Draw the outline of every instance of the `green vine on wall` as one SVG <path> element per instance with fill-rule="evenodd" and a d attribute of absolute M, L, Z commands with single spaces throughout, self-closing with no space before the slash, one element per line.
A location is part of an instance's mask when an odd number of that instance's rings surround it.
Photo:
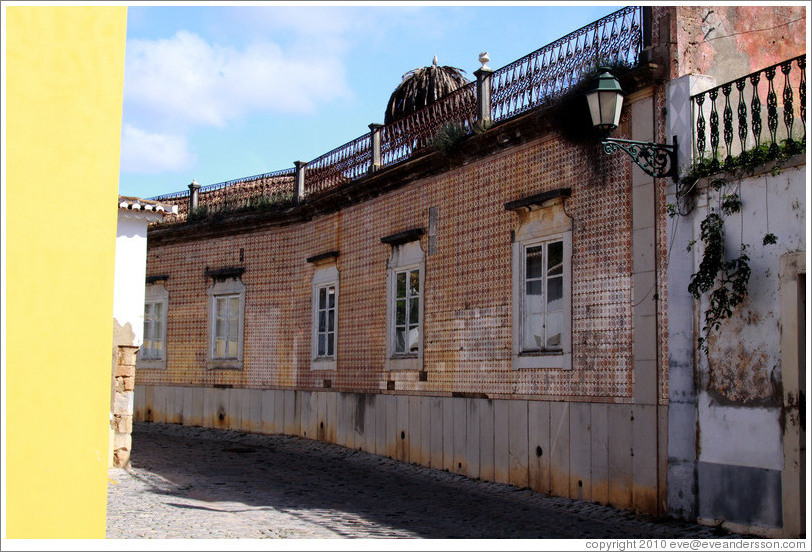
<path fill-rule="evenodd" d="M 709 307 L 705 312 L 705 323 L 702 329 L 703 335 L 698 338 L 699 347 L 707 354 L 708 348 L 707 341 L 711 332 L 719 328 L 723 320 L 731 316 L 734 309 L 746 299 L 748 293 L 747 286 L 751 272 L 747 251 L 749 244 L 741 244 L 738 257 L 727 259 L 725 253 L 725 217 L 741 212 L 741 200 L 737 192 L 720 195 L 718 207 L 711 210 L 700 225 L 700 239 L 704 245 L 702 258 L 698 271 L 691 276 L 688 289 L 694 298 L 700 299 L 702 295 L 709 292 Z M 720 179 L 711 183 L 718 191 L 726 181 Z M 687 249 L 691 250 L 694 244 L 690 243 Z"/>
<path fill-rule="evenodd" d="M 729 184 L 725 178 L 717 178 L 709 181 L 709 189 L 713 188 L 719 195 L 716 207 L 710 209 L 708 214 L 700 224 L 700 240 L 704 246 L 698 271 L 691 276 L 688 290 L 695 299 L 700 299 L 703 294 L 709 293 L 709 306 L 704 313 L 704 323 L 698 343 L 701 352 L 708 353 L 708 342 L 711 332 L 719 329 L 723 321 L 732 316 L 734 310 L 747 298 L 749 281 L 751 273 L 747 251 L 750 245 L 741 243 L 738 257 L 728 259 L 725 254 L 725 218 L 741 212 L 742 202 L 738 191 L 730 192 L 724 188 Z M 770 161 L 776 161 L 772 171 L 773 175 L 779 174 L 784 162 L 791 156 L 805 151 L 805 144 L 789 139 L 778 145 L 764 145 L 727 160 L 724 166 L 706 159 L 696 165 L 690 173 L 682 177 L 678 183 L 678 200 L 692 192 L 698 180 L 734 170 L 743 170 L 752 174 L 756 168 Z M 777 243 L 776 235 L 768 231 L 761 242 L 764 246 Z M 668 204 L 667 209 L 669 216 L 673 217 L 681 214 L 675 204 Z M 688 246 L 689 252 L 696 243 L 694 239 Z"/>

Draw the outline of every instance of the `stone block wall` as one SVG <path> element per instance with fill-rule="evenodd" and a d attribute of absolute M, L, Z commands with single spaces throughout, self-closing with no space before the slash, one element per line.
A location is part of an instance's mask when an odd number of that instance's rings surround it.
<path fill-rule="evenodd" d="M 114 394 L 112 406 L 112 413 L 111 428 L 113 432 L 113 466 L 118 467 L 124 467 L 129 463 L 132 446 L 132 431 L 134 396 L 136 355 L 139 348 L 135 346 L 118 345 L 117 358 L 114 376 Z"/>

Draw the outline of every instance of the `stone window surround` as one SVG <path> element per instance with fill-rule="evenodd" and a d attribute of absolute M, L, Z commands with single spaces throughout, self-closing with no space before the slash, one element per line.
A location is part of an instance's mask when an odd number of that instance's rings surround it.
<path fill-rule="evenodd" d="M 244 337 L 245 325 L 245 295 L 246 289 L 240 278 L 244 269 L 224 269 L 219 271 L 207 271 L 206 275 L 212 278 L 212 284 L 207 290 L 208 299 L 207 304 L 207 340 L 206 367 L 210 370 L 243 370 Z M 214 358 L 215 323 L 214 314 L 216 297 L 224 295 L 237 295 L 239 299 L 239 311 L 238 348 L 236 358 L 224 359 Z"/>
<path fill-rule="evenodd" d="M 335 256 L 330 256 L 333 262 L 319 267 L 315 270 L 312 280 L 312 295 L 311 342 L 311 370 L 335 370 L 336 366 L 338 338 L 338 314 L 340 294 L 339 285 L 339 273 L 335 264 Z M 326 357 L 318 355 L 318 326 L 319 304 L 319 291 L 328 286 L 333 286 L 335 290 L 334 329 L 334 351 L 332 356 Z"/>
<path fill-rule="evenodd" d="M 519 223 L 513 237 L 511 261 L 512 265 L 512 366 L 513 370 L 524 369 L 561 369 L 568 370 L 572 368 L 571 303 L 572 295 L 571 288 L 572 227 L 571 221 L 564 208 L 564 201 L 570 194 L 570 188 L 560 188 L 504 204 L 506 209 L 518 213 Z M 522 335 L 524 272 L 524 259 L 526 248 L 559 239 L 563 242 L 564 276 L 562 346 L 560 351 L 540 352 L 522 352 L 521 339 Z"/>
<path fill-rule="evenodd" d="M 148 278 L 145 290 L 145 316 L 146 314 L 146 305 L 152 303 L 159 303 L 163 305 L 162 314 L 162 329 L 163 353 L 161 357 L 145 359 L 139 354 L 137 357 L 137 364 L 138 368 L 147 369 L 166 369 L 167 363 L 167 314 L 169 302 L 169 295 L 163 283 L 166 277 L 160 277 L 160 279 Z"/>
<path fill-rule="evenodd" d="M 424 233 L 422 228 L 415 228 L 381 238 L 381 242 L 391 246 L 391 254 L 387 262 L 386 297 L 386 336 L 386 370 L 408 370 L 423 371 L 424 339 L 425 253 L 421 247 L 419 239 Z M 402 354 L 394 352 L 395 334 L 395 320 L 396 273 L 415 269 L 419 270 L 419 285 L 420 291 L 418 301 L 419 320 L 418 329 L 418 352 Z"/>

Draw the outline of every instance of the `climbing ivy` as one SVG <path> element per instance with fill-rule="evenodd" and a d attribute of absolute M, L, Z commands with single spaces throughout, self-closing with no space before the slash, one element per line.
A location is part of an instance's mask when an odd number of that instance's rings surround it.
<path fill-rule="evenodd" d="M 709 307 L 704 313 L 704 323 L 698 345 L 701 351 L 708 354 L 708 339 L 712 331 L 718 330 L 724 320 L 732 316 L 734 309 L 746 299 L 751 272 L 748 253 L 749 244 L 742 243 L 737 257 L 728 259 L 725 254 L 725 217 L 741 212 L 742 202 L 738 192 L 726 190 L 727 181 L 724 177 L 710 180 L 709 187 L 718 192 L 717 205 L 709 209 L 708 214 L 700 224 L 700 240 L 704 246 L 698 271 L 691 276 L 688 289 L 694 298 L 700 299 L 703 294 L 709 293 Z M 678 200 L 692 192 L 698 180 L 734 170 L 743 170 L 751 174 L 758 167 L 770 161 L 777 161 L 772 170 L 773 175 L 780 173 L 783 163 L 791 156 L 805 151 L 805 144 L 789 139 L 778 145 L 764 145 L 727 160 L 724 165 L 712 160 L 703 160 L 678 181 Z M 763 246 L 778 243 L 775 234 L 768 232 L 762 239 Z M 669 203 L 666 210 L 671 218 L 680 214 L 678 207 Z M 689 252 L 697 242 L 693 240 L 688 245 Z"/>
<path fill-rule="evenodd" d="M 723 320 L 730 317 L 734 309 L 745 300 L 751 271 L 747 254 L 748 244 L 741 244 L 739 254 L 736 258 L 728 259 L 725 254 L 725 217 L 741 211 L 741 200 L 737 193 L 720 194 L 719 205 L 711 210 L 704 220 L 700 223 L 700 239 L 703 244 L 703 255 L 697 272 L 692 275 L 687 289 L 696 299 L 700 299 L 702 295 L 709 292 L 709 307 L 705 312 L 705 323 L 702 329 L 703 335 L 697 339 L 702 352 L 708 352 L 707 340 L 712 331 L 718 329 Z M 712 185 L 718 189 L 725 184 L 723 180 L 716 180 Z M 693 247 L 694 243 L 688 245 L 689 250 Z"/>
<path fill-rule="evenodd" d="M 686 194 L 685 190 L 690 190 L 699 179 L 714 176 L 724 172 L 739 170 L 752 174 L 757 168 L 771 161 L 776 162 L 772 170 L 774 176 L 780 173 L 784 163 L 792 156 L 805 152 L 805 142 L 790 139 L 786 139 L 777 144 L 763 144 L 750 150 L 743 152 L 738 156 L 731 157 L 722 163 L 713 159 L 703 159 L 695 164 L 691 171 L 679 179 L 679 190 Z"/>

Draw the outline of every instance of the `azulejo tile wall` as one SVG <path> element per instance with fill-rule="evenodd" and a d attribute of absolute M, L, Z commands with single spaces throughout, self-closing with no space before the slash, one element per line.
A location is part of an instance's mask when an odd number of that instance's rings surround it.
<path fill-rule="evenodd" d="M 222 236 L 149 245 L 147 275 L 168 274 L 167 368 L 163 370 L 138 369 L 137 382 L 143 385 L 226 386 L 251 388 L 322 389 L 327 379 L 332 389 L 359 392 L 394 392 L 417 394 L 483 393 L 492 398 L 520 397 L 630 403 L 632 394 L 631 217 L 631 183 L 629 163 L 621 157 L 599 155 L 596 145 L 575 145 L 552 133 L 545 137 L 400 186 L 394 190 L 306 222 Z M 506 202 L 558 188 L 572 188 L 564 208 L 572 220 L 572 369 L 511 369 L 511 238 L 519 223 L 517 214 L 504 208 Z M 385 367 L 386 307 L 386 270 L 391 248 L 379 238 L 414 227 L 427 230 L 419 240 L 425 255 L 424 324 L 424 377 L 417 371 L 387 371 Z M 205 270 L 243 266 L 242 282 L 246 285 L 243 370 L 206 370 L 207 332 L 207 289 L 211 282 Z M 339 251 L 335 262 L 340 275 L 336 370 L 310 370 L 311 281 L 315 267 L 307 258 L 329 251 Z M 436 236 L 429 236 L 429 209 L 436 209 Z"/>

